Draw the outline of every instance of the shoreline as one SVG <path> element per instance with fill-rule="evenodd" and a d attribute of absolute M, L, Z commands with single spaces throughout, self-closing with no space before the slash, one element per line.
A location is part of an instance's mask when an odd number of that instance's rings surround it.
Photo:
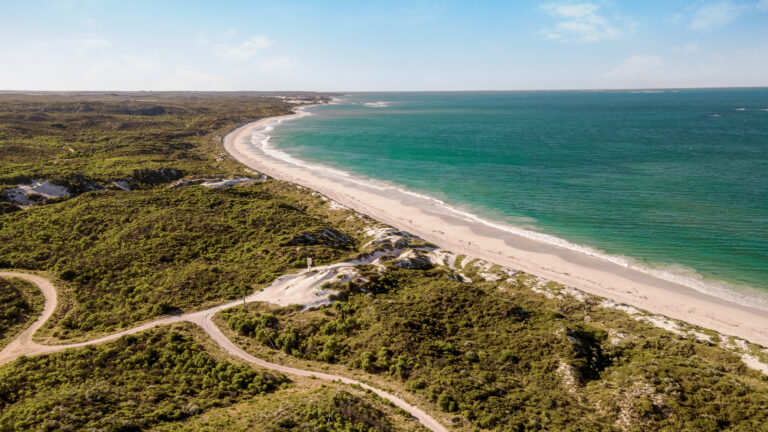
<path fill-rule="evenodd" d="M 705 293 L 694 289 L 603 258 L 526 236 L 476 217 L 472 220 L 438 200 L 384 185 L 380 188 L 372 184 L 366 184 L 343 172 L 322 166 L 309 164 L 271 149 L 268 135 L 263 135 L 257 144 L 251 136 L 260 131 L 267 133 L 278 123 L 308 115 L 302 106 L 293 114 L 267 118 L 241 126 L 224 137 L 224 148 L 233 158 L 251 168 L 275 178 L 295 183 L 317 191 L 345 206 L 392 226 L 405 230 L 445 249 L 522 271 L 628 305 L 714 330 L 722 334 L 740 337 L 768 347 L 768 312 Z M 413 202 L 425 198 L 432 200 L 432 208 Z M 453 214 L 439 211 L 441 206 L 453 210 Z"/>

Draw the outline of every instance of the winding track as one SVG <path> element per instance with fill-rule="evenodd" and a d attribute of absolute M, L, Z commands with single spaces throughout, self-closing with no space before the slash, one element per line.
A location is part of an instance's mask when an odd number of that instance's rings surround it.
<path fill-rule="evenodd" d="M 428 429 L 438 432 L 447 432 L 446 428 L 425 412 L 394 395 L 356 380 L 333 374 L 312 371 L 276 364 L 257 358 L 241 349 L 225 336 L 212 320 L 213 316 L 219 311 L 243 304 L 243 301 L 235 301 L 213 307 L 209 309 L 160 319 L 126 330 L 95 339 L 79 343 L 56 345 L 43 345 L 33 341 L 32 336 L 52 316 L 57 304 L 57 292 L 52 283 L 45 278 L 35 275 L 18 272 L 0 272 L 0 277 L 12 277 L 21 278 L 33 283 L 41 290 L 45 298 L 45 305 L 42 313 L 33 324 L 22 332 L 0 352 L 0 365 L 10 362 L 21 356 L 31 356 L 49 353 L 106 342 L 117 339 L 125 335 L 137 333 L 155 327 L 172 323 L 185 321 L 199 325 L 225 352 L 255 365 L 290 375 L 319 378 L 324 380 L 337 381 L 351 385 L 357 385 L 375 393 L 379 396 L 390 401 L 398 407 L 408 412 Z M 246 298 L 245 302 L 261 301 L 256 292 Z M 275 283 L 282 283 L 279 278 Z M 316 270 L 323 269 L 317 266 Z"/>

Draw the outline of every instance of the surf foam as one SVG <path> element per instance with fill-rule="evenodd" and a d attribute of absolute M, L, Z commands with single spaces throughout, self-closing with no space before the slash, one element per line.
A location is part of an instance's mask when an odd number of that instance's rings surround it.
<path fill-rule="evenodd" d="M 317 173 L 381 192 L 398 193 L 428 202 L 450 214 L 471 223 L 478 223 L 494 229 L 573 251 L 609 262 L 696 290 L 703 293 L 746 306 L 768 311 L 768 295 L 752 287 L 716 280 L 706 279 L 693 269 L 680 265 L 661 265 L 655 266 L 644 264 L 628 256 L 609 254 L 593 247 L 576 244 L 555 236 L 487 219 L 431 196 L 409 190 L 403 187 L 389 184 L 379 180 L 360 178 L 346 171 L 304 161 L 275 148 L 271 143 L 271 137 L 267 133 L 273 131 L 276 126 L 285 121 L 298 119 L 312 114 L 304 110 L 310 106 L 297 108 L 295 115 L 278 118 L 253 132 L 251 139 L 252 149 L 265 155 L 289 164 L 313 171 Z"/>

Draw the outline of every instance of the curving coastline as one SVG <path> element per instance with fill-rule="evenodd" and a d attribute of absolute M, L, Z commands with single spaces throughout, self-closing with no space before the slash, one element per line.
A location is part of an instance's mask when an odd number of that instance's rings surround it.
<path fill-rule="evenodd" d="M 589 246 L 574 243 L 559 237 L 482 217 L 475 213 L 458 208 L 431 196 L 411 191 L 403 187 L 372 179 L 360 177 L 343 170 L 301 160 L 272 145 L 270 132 L 274 129 L 274 123 L 280 123 L 285 120 L 297 119 L 311 114 L 302 107 L 297 109 L 296 114 L 279 118 L 253 132 L 252 143 L 257 149 L 274 158 L 321 174 L 341 178 L 346 181 L 390 195 L 400 195 L 400 201 L 414 199 L 414 205 L 424 208 L 424 204 L 433 211 L 453 217 L 458 217 L 474 224 L 478 224 L 558 247 L 571 250 L 628 268 L 711 295 L 715 297 L 753 308 L 768 312 L 768 292 L 743 285 L 738 285 L 720 280 L 706 279 L 693 269 L 682 265 L 650 266 L 624 255 L 610 254 Z M 365 103 L 368 106 L 389 106 L 384 102 L 380 105 Z"/>
<path fill-rule="evenodd" d="M 616 301 L 714 330 L 726 335 L 738 336 L 762 345 L 768 345 L 768 310 L 747 296 L 742 296 L 735 301 L 706 293 L 634 268 L 631 264 L 609 260 L 585 250 L 566 247 L 548 239 L 528 235 L 518 229 L 487 221 L 451 208 L 438 200 L 370 181 L 361 181 L 342 171 L 307 163 L 281 152 L 270 145 L 267 133 L 283 121 L 308 115 L 300 108 L 295 114 L 264 119 L 239 127 L 224 138 L 224 147 L 231 156 L 245 165 L 276 178 L 296 183 L 318 191 L 346 206 L 386 223 L 408 231 L 455 253 L 473 256 L 501 265 L 518 269 Z"/>

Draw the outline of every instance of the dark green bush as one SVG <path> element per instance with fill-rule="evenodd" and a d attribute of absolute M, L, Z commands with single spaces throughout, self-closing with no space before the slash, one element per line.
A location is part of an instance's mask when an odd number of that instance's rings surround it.
<path fill-rule="evenodd" d="M 631 318 L 621 312 L 570 299 L 554 301 L 532 291 L 523 279 L 504 283 L 504 291 L 499 290 L 498 283 L 467 284 L 451 280 L 443 269 L 409 270 L 390 268 L 376 279 L 363 266 L 359 269 L 378 286 L 373 297 L 368 287 L 335 286 L 347 291 L 346 300 L 311 312 L 263 306 L 256 311 L 229 310 L 222 313 L 231 328 L 269 312 L 279 320 L 270 327 L 271 334 L 291 340 L 290 355 L 306 360 L 344 364 L 401 384 L 408 391 L 420 394 L 444 412 L 463 417 L 474 427 L 493 430 L 615 430 L 622 421 L 645 430 L 695 430 L 713 427 L 758 431 L 760 422 L 768 421 L 768 379 L 746 370 L 736 355 L 718 347 L 685 340 Z M 631 336 L 619 345 L 610 342 L 608 334 L 616 329 Z M 253 338 L 254 342 L 273 348 L 262 339 Z"/>
<path fill-rule="evenodd" d="M 178 421 L 216 407 L 221 407 L 274 390 L 287 381 L 284 376 L 214 359 L 183 327 L 175 330 L 160 329 L 123 337 L 115 342 L 38 357 L 22 358 L 0 369 L 0 431 L 35 430 L 44 427 L 67 430 L 143 430 L 159 423 Z"/>
<path fill-rule="evenodd" d="M 42 310 L 44 299 L 38 288 L 32 284 L 24 280 L 16 278 L 4 278 L 0 277 L 0 350 L 21 331 L 25 327 L 32 322 L 35 318 Z"/>

